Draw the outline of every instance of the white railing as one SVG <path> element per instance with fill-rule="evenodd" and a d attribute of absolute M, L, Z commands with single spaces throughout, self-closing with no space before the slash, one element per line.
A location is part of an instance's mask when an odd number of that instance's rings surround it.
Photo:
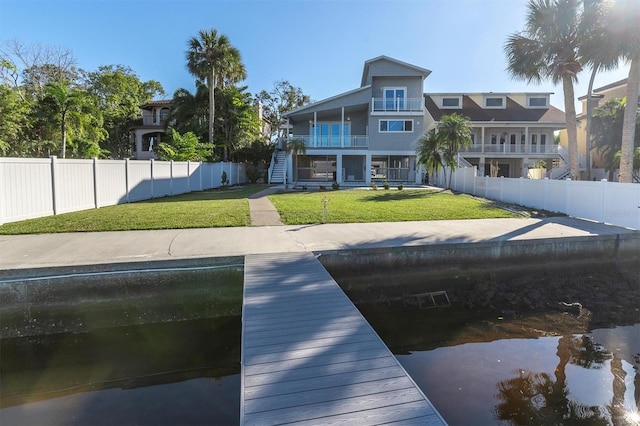
<path fill-rule="evenodd" d="M 522 145 L 523 144 L 511 144 L 507 143 L 499 145 L 497 144 L 485 144 L 484 145 L 480 144 L 473 144 L 460 150 L 461 153 L 486 153 L 509 154 L 513 153 L 526 154 L 558 154 L 558 145 L 539 145 L 535 147 Z"/>
<path fill-rule="evenodd" d="M 291 138 L 303 140 L 307 149 L 320 148 L 334 148 L 338 149 L 349 148 L 367 148 L 369 139 L 368 136 L 362 135 L 351 135 L 343 137 L 343 144 L 340 136 L 325 136 L 303 135 L 295 135 Z"/>
<path fill-rule="evenodd" d="M 226 173 L 230 185 L 246 183 L 244 164 L 230 163 L 170 162 L 150 160 L 97 160 L 60 159 L 52 158 L 0 158 L 0 224 L 51 215 L 143 200 L 220 187 L 222 172 Z"/>
<path fill-rule="evenodd" d="M 475 168 L 462 168 L 454 171 L 450 187 L 455 190 L 498 201 L 565 214 L 569 216 L 640 230 L 640 184 L 620 183 L 603 181 L 580 181 L 541 179 L 475 177 Z M 440 170 L 437 181 L 441 186 L 445 179 Z"/>
<path fill-rule="evenodd" d="M 372 108 L 371 112 L 422 112 L 424 109 L 424 98 L 372 98 Z"/>

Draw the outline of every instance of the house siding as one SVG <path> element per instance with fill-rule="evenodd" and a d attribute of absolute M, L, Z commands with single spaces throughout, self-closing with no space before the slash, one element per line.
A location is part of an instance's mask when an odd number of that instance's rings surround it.
<path fill-rule="evenodd" d="M 423 94 L 422 87 L 423 83 L 421 77 L 390 77 L 387 76 L 383 77 L 374 77 L 372 85 L 372 98 L 382 98 L 384 95 L 384 87 L 407 87 L 407 98 L 422 98 Z"/>

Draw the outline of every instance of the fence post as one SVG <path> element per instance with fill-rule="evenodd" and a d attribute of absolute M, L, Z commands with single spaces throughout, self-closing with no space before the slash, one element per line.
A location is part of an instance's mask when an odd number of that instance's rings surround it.
<path fill-rule="evenodd" d="M 191 178 L 191 173 L 190 160 L 187 160 L 187 192 L 190 193 L 191 191 L 191 186 L 190 182 Z"/>
<path fill-rule="evenodd" d="M 550 182 L 549 178 L 544 178 L 543 193 L 543 198 L 542 209 L 548 211 L 548 190 L 549 182 Z"/>
<path fill-rule="evenodd" d="M 173 160 L 170 160 L 170 195 L 173 196 L 173 182 L 174 178 L 173 173 L 173 167 L 174 163 Z"/>
<path fill-rule="evenodd" d="M 472 181 L 473 183 L 473 195 L 476 196 L 476 186 L 477 170 L 476 166 L 474 166 L 473 171 Z"/>
<path fill-rule="evenodd" d="M 129 158 L 125 158 L 125 181 L 126 201 L 128 203 L 130 203 L 130 185 L 129 181 L 130 167 Z"/>
<path fill-rule="evenodd" d="M 519 182 L 519 205 L 522 206 L 523 188 L 522 189 L 523 185 L 524 179 L 521 175 Z"/>
<path fill-rule="evenodd" d="M 607 179 L 601 179 L 602 187 L 602 193 L 601 214 L 601 223 L 605 223 L 606 211 L 606 201 Z"/>
<path fill-rule="evenodd" d="M 7 215 L 5 206 L 6 206 L 5 188 L 4 186 L 0 186 L 0 225 L 4 224 L 4 219 L 5 215 Z M 4 175 L 5 171 L 5 167 L 3 162 L 1 160 L 0 162 L 0 178 L 0 182 L 4 181 L 5 176 Z"/>
<path fill-rule="evenodd" d="M 571 184 L 571 178 L 567 178 L 565 181 L 565 185 L 564 210 L 562 213 L 569 215 L 570 215 L 569 210 L 569 200 L 570 190 L 569 188 Z"/>
<path fill-rule="evenodd" d="M 56 215 L 58 211 L 58 203 L 56 191 L 57 179 L 56 180 L 57 174 L 57 156 L 50 156 L 51 164 L 51 172 L 52 194 L 52 202 L 53 214 Z"/>
<path fill-rule="evenodd" d="M 93 180 L 94 186 L 93 184 L 94 194 L 94 205 L 96 209 L 99 207 L 98 202 L 98 180 L 97 163 L 97 159 L 98 158 L 94 157 L 92 158 L 93 162 Z"/>
<path fill-rule="evenodd" d="M 150 159 L 150 181 L 151 197 L 153 200 L 154 196 L 154 159 Z"/>
<path fill-rule="evenodd" d="M 503 202 L 504 201 L 503 197 L 504 187 L 504 176 L 501 176 L 499 181 L 500 183 L 500 190 L 499 201 Z"/>

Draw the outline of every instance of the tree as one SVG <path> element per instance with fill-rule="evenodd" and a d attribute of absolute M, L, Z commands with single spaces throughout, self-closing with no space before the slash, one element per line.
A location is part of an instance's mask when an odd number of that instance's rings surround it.
<path fill-rule="evenodd" d="M 286 151 L 288 155 L 293 155 L 294 183 L 294 187 L 297 183 L 297 179 L 298 173 L 297 174 L 298 162 L 297 160 L 299 155 L 306 155 L 306 145 L 303 139 L 294 138 L 287 142 Z"/>
<path fill-rule="evenodd" d="M 77 89 L 74 89 L 64 84 L 58 83 L 49 83 L 45 88 L 45 100 L 48 101 L 55 111 L 59 116 L 60 123 L 62 151 L 61 152 L 62 158 L 66 158 L 67 132 L 67 122 L 69 114 L 76 112 L 81 112 L 84 103 L 87 102 L 86 94 Z"/>
<path fill-rule="evenodd" d="M 23 155 L 23 144 L 27 138 L 31 125 L 30 115 L 33 107 L 30 102 L 22 101 L 17 91 L 5 84 L 0 84 L 0 118 L 0 151 L 0 155 L 17 156 Z"/>
<path fill-rule="evenodd" d="M 633 152 L 632 180 L 632 182 L 640 182 L 640 147 L 636 147 Z M 621 150 L 615 153 L 613 159 L 613 168 L 620 168 L 620 163 L 622 155 Z"/>
<path fill-rule="evenodd" d="M 471 136 L 472 132 L 472 126 L 470 120 L 466 117 L 453 113 L 440 118 L 437 129 L 437 137 L 442 145 L 443 151 L 443 157 L 444 163 L 449 169 L 449 186 L 451 183 L 452 172 L 458 167 L 458 152 L 463 148 L 472 144 Z"/>
<path fill-rule="evenodd" d="M 246 76 L 239 51 L 231 45 L 227 36 L 220 34 L 213 28 L 208 31 L 200 30 L 197 37 L 191 38 L 188 43 L 189 48 L 186 54 L 188 71 L 198 79 L 206 82 L 209 93 L 209 143 L 213 145 L 214 141 L 215 95 L 214 88 L 224 84 L 225 80 L 229 82 L 241 81 Z"/>
<path fill-rule="evenodd" d="M 636 131 L 637 109 L 640 86 L 640 24 L 640 3 L 636 0 L 616 0 L 613 4 L 609 17 L 609 27 L 614 45 L 618 46 L 616 52 L 624 59 L 630 63 L 630 68 L 627 83 L 626 97 L 627 101 L 627 108 L 625 109 L 622 136 L 620 164 L 620 182 L 631 183 L 633 178 L 633 166 L 634 140 Z"/>
<path fill-rule="evenodd" d="M 514 78 L 536 83 L 549 79 L 555 84 L 562 83 L 563 89 L 567 129 L 570 172 L 573 179 L 579 179 L 579 170 L 575 102 L 573 84 L 582 68 L 580 53 L 581 34 L 580 29 L 582 13 L 579 0 L 530 0 L 524 31 L 509 36 L 505 45 L 509 71 Z"/>
<path fill-rule="evenodd" d="M 220 113 L 221 119 L 216 121 L 215 133 L 220 135 L 223 142 L 217 145 L 222 145 L 223 151 L 223 158 L 227 159 L 230 153 L 232 156 L 236 150 L 249 145 L 260 136 L 260 125 L 257 110 L 251 99 L 251 95 L 246 92 L 246 87 L 237 87 L 231 85 L 219 90 L 216 103 L 216 108 Z"/>
<path fill-rule="evenodd" d="M 436 128 L 434 128 L 420 138 L 416 150 L 417 162 L 425 167 L 433 176 L 442 168 L 445 166 L 444 155 L 444 150 L 445 148 L 441 138 L 438 137 Z M 446 185 L 446 174 L 445 176 L 445 187 Z"/>
<path fill-rule="evenodd" d="M 622 136 L 626 106 L 626 100 L 612 99 L 595 109 L 594 113 L 591 137 L 594 148 L 601 156 L 605 165 L 605 169 L 609 171 L 609 180 L 613 180 L 613 171 L 620 166 L 615 160 L 616 153 L 621 151 Z M 636 118 L 635 146 L 640 148 L 640 116 Z"/>
<path fill-rule="evenodd" d="M 85 83 L 88 91 L 95 99 L 104 119 L 104 128 L 108 133 L 108 137 L 102 145 L 111 153 L 112 158 L 123 158 L 128 156 L 130 152 L 129 132 L 132 120 L 140 115 L 140 106 L 152 100 L 156 95 L 165 95 L 161 84 L 153 79 L 143 83 L 130 68 L 122 65 L 107 65 L 99 67 L 96 71 L 85 74 Z"/>
<path fill-rule="evenodd" d="M 211 149 L 211 145 L 200 143 L 196 135 L 191 132 L 188 132 L 182 135 L 178 133 L 175 129 L 170 128 L 170 140 L 167 142 L 161 142 L 156 149 L 156 152 L 162 160 L 169 161 L 169 160 L 180 161 L 207 161 L 210 155 Z"/>
<path fill-rule="evenodd" d="M 200 83 L 196 85 L 196 91 L 194 95 L 186 89 L 182 88 L 178 89 L 174 92 L 169 113 L 164 126 L 167 128 L 171 125 L 176 131 L 183 134 L 188 132 L 192 132 L 201 140 L 207 140 L 207 119 L 209 110 L 208 103 L 208 90 L 205 84 Z"/>
<path fill-rule="evenodd" d="M 286 80 L 274 82 L 274 88 L 269 92 L 262 90 L 255 98 L 261 103 L 263 108 L 263 120 L 267 122 L 269 126 L 271 135 L 271 139 L 279 137 L 283 135 L 281 127 L 286 122 L 282 117 L 284 113 L 308 104 L 311 102 L 310 97 L 304 94 L 301 88 L 295 87 Z"/>
<path fill-rule="evenodd" d="M 605 0 L 584 0 L 584 9 L 581 30 L 582 41 L 580 47 L 581 55 L 584 59 L 585 65 L 591 67 L 591 73 L 588 86 L 587 95 L 586 124 L 585 132 L 586 136 L 586 158 L 587 180 L 591 180 L 591 152 L 592 148 L 591 141 L 591 129 L 593 117 L 594 102 L 592 97 L 594 81 L 598 72 L 602 70 L 609 70 L 617 68 L 620 54 L 616 52 L 616 46 L 613 37 L 609 36 L 609 23 L 607 18 L 609 3 Z"/>

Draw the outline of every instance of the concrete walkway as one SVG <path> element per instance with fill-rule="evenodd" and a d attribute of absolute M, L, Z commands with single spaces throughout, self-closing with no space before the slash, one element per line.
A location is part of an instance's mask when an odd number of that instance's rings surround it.
<path fill-rule="evenodd" d="M 284 188 L 280 186 L 272 187 L 249 196 L 249 203 L 251 218 L 251 226 L 278 226 L 283 224 L 277 211 L 267 197 L 269 195 L 277 192 Z"/>
<path fill-rule="evenodd" d="M 636 231 L 567 217 L 554 217 L 542 219 L 490 219 L 443 221 L 307 225 L 297 226 L 272 226 L 114 232 L 0 236 L 0 280 L 21 270 L 27 275 L 32 268 L 84 265 L 99 265 L 115 263 L 220 257 L 267 253 L 286 253 L 308 251 L 395 247 L 474 242 L 487 242 L 625 234 L 640 234 Z"/>

